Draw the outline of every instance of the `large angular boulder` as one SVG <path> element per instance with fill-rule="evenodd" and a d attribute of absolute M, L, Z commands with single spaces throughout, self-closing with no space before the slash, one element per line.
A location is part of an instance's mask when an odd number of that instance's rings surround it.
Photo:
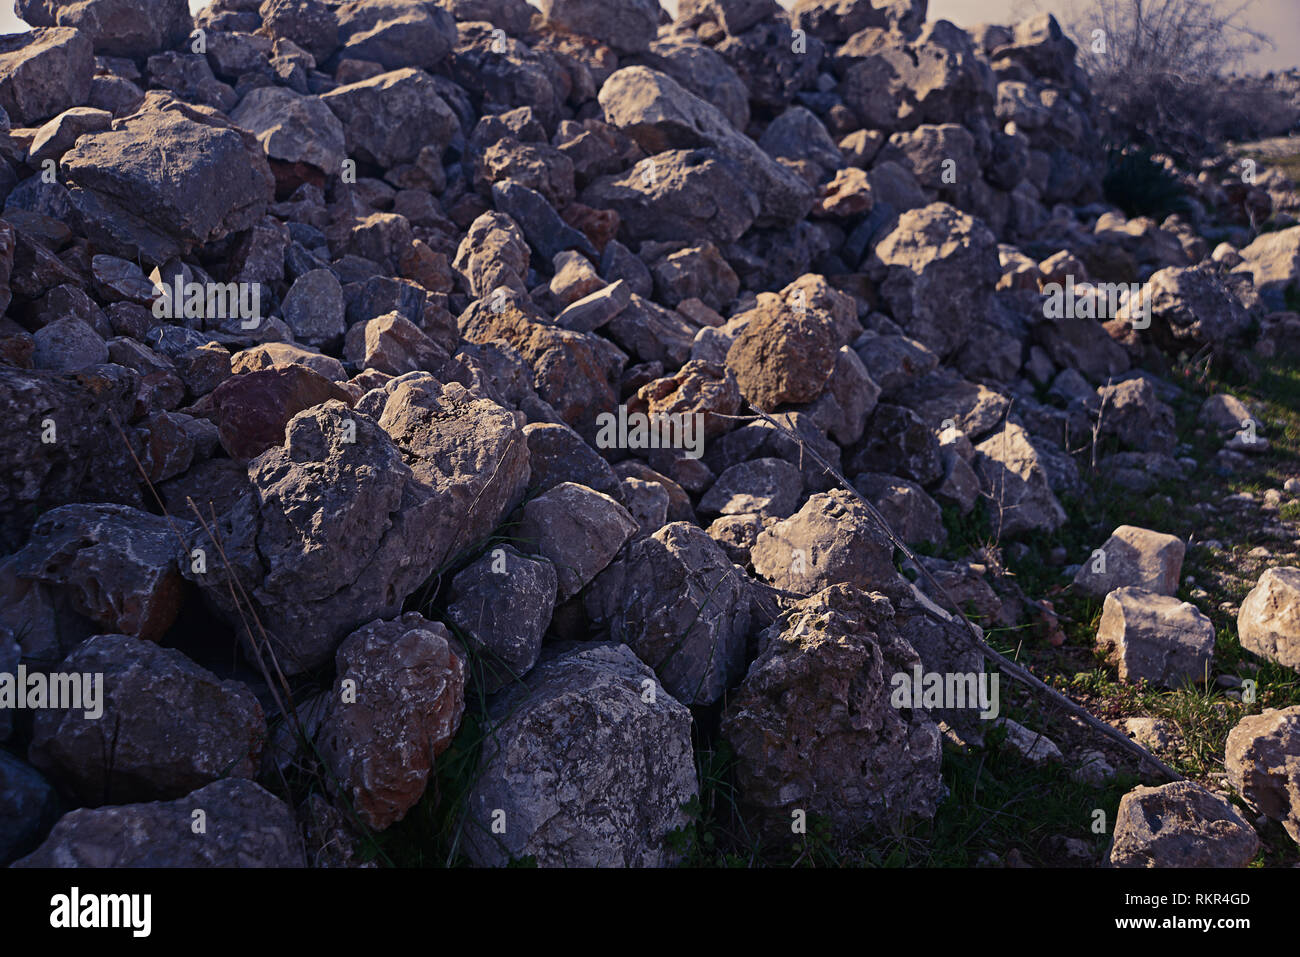
<path fill-rule="evenodd" d="M 688 237 L 727 243 L 740 238 L 762 212 L 760 199 L 739 165 L 715 148 L 666 150 L 641 161 L 626 172 L 597 179 L 582 194 L 582 202 L 596 208 L 613 210 L 619 217 L 621 234 L 627 241 L 657 240 L 668 241 Z"/>
<path fill-rule="evenodd" d="M 416 371 L 441 372 L 448 358 L 446 352 L 440 347 L 414 323 L 394 312 L 355 324 L 348 329 L 344 342 L 343 357 L 360 369 L 371 369 L 394 376 Z"/>
<path fill-rule="evenodd" d="M 414 161 L 424 147 L 431 145 L 441 151 L 459 130 L 456 115 L 439 94 L 437 84 L 422 70 L 406 67 L 338 87 L 323 95 L 321 99 L 342 124 L 348 154 L 359 160 L 385 167 Z"/>
<path fill-rule="evenodd" d="M 839 90 L 845 104 L 866 128 L 890 131 L 912 129 L 923 123 L 961 122 L 965 117 L 991 113 L 996 93 L 996 80 L 987 62 L 978 56 L 970 35 L 946 20 L 928 22 L 917 39 L 909 43 L 895 33 L 883 35 L 869 29 L 858 33 L 837 52 L 844 71 Z M 914 11 L 909 16 L 914 25 L 919 27 L 921 5 L 907 4 Z"/>
<path fill-rule="evenodd" d="M 718 108 L 737 130 L 743 131 L 747 128 L 750 116 L 749 90 L 725 58 L 714 50 L 689 35 L 677 34 L 667 34 L 651 43 L 647 57 L 649 64 L 667 74 L 697 96 Z"/>
<path fill-rule="evenodd" d="M 14 867 L 78 867 L 101 868 L 130 867 L 202 868 L 211 867 L 257 867 L 302 868 L 308 866 L 303 841 L 291 808 L 257 784 L 242 778 L 230 778 L 210 784 L 174 801 L 78 809 L 60 819 L 44 843 L 36 851 L 15 863 Z M 193 826 L 201 810 L 205 827 L 201 832 Z"/>
<path fill-rule="evenodd" d="M 85 33 L 69 27 L 38 27 L 31 32 L 0 36 L 0 106 L 13 124 L 36 125 L 70 108 L 85 104 L 90 95 L 91 81 L 95 68 L 91 41 Z"/>
<path fill-rule="evenodd" d="M 1233 272 L 1248 274 L 1263 300 L 1274 309 L 1286 308 L 1286 293 L 1300 288 L 1300 225 L 1288 229 L 1262 234 L 1240 251 L 1242 261 Z"/>
<path fill-rule="evenodd" d="M 730 346 L 726 359 L 727 368 L 734 374 L 743 398 L 766 411 L 772 411 L 783 404 L 811 402 L 821 394 L 835 368 L 839 343 L 835 322 L 828 312 L 811 303 L 796 301 L 784 289 L 781 297 L 765 296 L 754 309 L 742 314 L 746 321 L 742 330 Z"/>
<path fill-rule="evenodd" d="M 464 712 L 465 655 L 445 627 L 411 611 L 391 621 L 374 621 L 345 638 L 336 654 L 336 677 L 328 711 L 317 736 L 319 753 L 329 771 L 328 781 L 340 791 L 347 804 L 370 829 L 383 830 L 402 819 L 423 795 L 435 758 L 449 747 Z"/>
<path fill-rule="evenodd" d="M 1158 398 L 1150 381 L 1145 378 L 1134 378 L 1102 387 L 1097 391 L 1102 400 L 1100 430 L 1102 434 L 1116 436 L 1126 447 L 1144 452 L 1172 453 L 1177 444 L 1175 415 L 1172 409 Z"/>
<path fill-rule="evenodd" d="M 556 413 L 590 444 L 596 444 L 601 413 L 614 413 L 617 402 L 619 377 L 628 357 L 613 343 L 599 335 L 562 329 L 551 324 L 525 297 L 499 286 L 490 296 L 472 304 L 457 320 L 464 340 L 483 345 L 500 338 L 513 347 L 533 371 L 533 382 L 537 395 L 551 405 Z"/>
<path fill-rule="evenodd" d="M 610 639 L 628 645 L 641 660 L 652 667 L 668 692 L 685 705 L 710 705 L 719 699 L 741 675 L 750 622 L 749 584 L 714 541 L 696 525 L 676 521 L 630 544 L 624 555 L 604 570 L 585 592 L 584 603 L 593 622 L 609 628 Z"/>
<path fill-rule="evenodd" d="M 857 498 L 847 491 L 836 489 L 811 496 L 800 510 L 789 518 L 769 526 L 760 533 L 750 553 L 754 570 L 778 588 L 806 595 L 818 592 L 832 585 L 846 583 L 864 591 L 880 591 L 892 586 L 899 578 L 893 563 L 894 545 L 879 522 Z"/>
<path fill-rule="evenodd" d="M 526 503 L 517 534 L 527 545 L 555 566 L 558 584 L 558 597 L 562 602 L 575 595 L 606 567 L 637 529 L 637 523 L 620 503 L 608 496 L 573 482 L 564 482 Z"/>
<path fill-rule="evenodd" d="M 455 20 L 445 6 L 426 0 L 350 0 L 335 8 L 340 44 L 337 58 L 374 61 L 391 71 L 406 68 L 432 68 L 445 59 L 457 41 L 458 33 Z"/>
<path fill-rule="evenodd" d="M 126 505 L 72 505 L 55 508 L 36 521 L 28 544 L 4 562 L 6 572 L 23 582 L 42 586 L 101 631 L 130 635 L 150 641 L 158 641 L 175 621 L 183 602 L 185 583 L 177 566 L 183 542 L 178 529 L 190 529 L 186 515 L 167 519 Z"/>
<path fill-rule="evenodd" d="M 453 577 L 447 608 L 448 620 L 458 628 L 476 652 L 474 679 L 486 693 L 495 692 L 527 674 L 537 662 L 557 598 L 557 575 L 553 563 L 524 555 L 513 547 L 503 546 L 492 549 Z"/>
<path fill-rule="evenodd" d="M 1250 323 L 1251 317 L 1236 293 L 1211 266 L 1201 265 L 1183 268 L 1173 267 L 1160 270 L 1153 274 L 1143 288 L 1139 302 L 1141 308 L 1148 309 L 1153 331 L 1181 340 L 1203 343 L 1222 343 L 1242 333 Z"/>
<path fill-rule="evenodd" d="M 1101 323 L 1082 317 L 1077 318 L 1049 315 L 1032 328 L 1032 336 L 1054 362 L 1067 369 L 1075 369 L 1092 383 L 1104 383 L 1128 370 L 1130 361 L 1123 347 L 1110 337 Z"/>
<path fill-rule="evenodd" d="M 923 708 L 897 709 L 890 702 L 894 675 L 911 673 L 921 660 L 891 624 L 892 607 L 882 595 L 868 594 L 848 584 L 836 584 L 794 605 L 787 619 L 775 623 L 760 636 L 761 651 L 724 713 L 721 730 L 738 755 L 737 776 L 743 803 L 759 811 L 764 823 L 775 833 L 789 834 L 793 811 L 828 817 L 839 842 L 847 842 L 868 827 L 887 828 L 909 819 L 930 819 L 947 791 L 940 778 L 941 732 Z"/>
<path fill-rule="evenodd" d="M 299 94 L 285 87 L 267 86 L 250 90 L 230 114 L 233 123 L 251 132 L 270 159 L 290 164 L 303 163 L 313 166 L 329 175 L 338 173 L 346 156 L 345 134 L 342 122 L 320 97 Z"/>
<path fill-rule="evenodd" d="M 140 476 L 126 431 L 133 411 L 137 389 L 136 376 L 120 366 L 107 365 L 73 374 L 26 370 L 0 365 L 0 415 L 9 426 L 0 433 L 0 459 L 7 465 L 0 473 L 0 551 L 15 551 L 26 538 L 36 514 L 63 504 L 88 501 L 142 504 L 139 490 Z"/>
<path fill-rule="evenodd" d="M 79 318 L 68 316 L 45 325 L 34 334 L 34 349 L 32 361 L 34 368 L 68 372 L 75 372 L 88 367 L 105 363 L 109 360 L 108 347 L 92 327 Z"/>
<path fill-rule="evenodd" d="M 366 395 L 355 411 L 334 400 L 297 414 L 286 427 L 284 445 L 268 450 L 248 465 L 251 488 L 217 523 L 226 559 L 205 536 L 194 544 L 208 554 L 205 573 L 186 573 L 202 585 L 207 600 L 233 623 L 242 619 L 230 596 L 230 574 L 243 583 L 285 673 L 298 673 L 329 661 L 340 641 L 363 623 L 397 615 L 405 599 L 458 550 L 484 537 L 520 499 L 528 477 L 527 447 L 514 414 L 454 383 L 443 386 L 427 375 L 410 374 Z"/>
<path fill-rule="evenodd" d="M 341 284 L 331 270 L 324 268 L 307 270 L 296 278 L 286 294 L 281 305 L 283 319 L 293 331 L 294 338 L 300 342 L 318 346 L 334 342 L 347 331 L 345 300 Z M 290 361 L 301 361 L 325 375 L 319 362 L 305 361 L 300 358 Z M 269 344 L 259 347 L 273 354 L 285 344 Z M 247 369 L 236 369 L 232 367 L 232 372 L 251 371 Z"/>
<path fill-rule="evenodd" d="M 671 865 L 676 858 L 666 842 L 669 833 L 688 824 L 684 805 L 697 794 L 698 784 L 691 741 L 691 712 L 666 692 L 649 669 L 626 646 L 602 643 L 572 646 L 544 658 L 524 681 L 492 699 L 476 782 L 468 800 L 464 850 L 473 864 L 498 867 L 529 856 L 541 867 L 638 867 Z"/>
<path fill-rule="evenodd" d="M 1130 868 L 1209 868 L 1244 867 L 1254 858 L 1259 846 L 1259 838 L 1228 801 L 1191 782 L 1181 781 L 1157 787 L 1139 786 L 1123 796 L 1117 813 L 1108 857 L 1112 866 Z"/>
<path fill-rule="evenodd" d="M 573 429 L 561 423 L 535 422 L 523 428 L 529 447 L 531 474 L 529 488 L 545 491 L 567 481 L 573 481 L 619 500 L 621 495 L 620 481 L 607 461 L 580 437 Z"/>
<path fill-rule="evenodd" d="M 1284 709 L 1266 709 L 1262 714 L 1245 716 L 1229 733 L 1225 747 L 1225 766 L 1229 782 L 1248 804 L 1262 815 L 1281 824 L 1296 843 L 1300 843 L 1300 705 Z"/>
<path fill-rule="evenodd" d="M 1212 622 L 1193 605 L 1175 598 L 1130 587 L 1121 587 L 1106 596 L 1095 644 L 1117 668 L 1120 680 L 1135 682 L 1142 679 L 1160 686 L 1175 688 L 1186 682 L 1206 681 L 1215 643 L 1215 631 Z"/>
<path fill-rule="evenodd" d="M 95 54 L 119 57 L 141 57 L 177 46 L 189 35 L 194 26 L 187 0 L 16 0 L 15 13 L 33 27 L 61 27 L 78 29 L 92 42 Z"/>
<path fill-rule="evenodd" d="M 889 526 L 905 544 L 915 546 L 927 543 L 941 548 L 947 544 L 948 534 L 943 522 L 940 506 L 916 483 L 891 475 L 879 473 L 864 473 L 854 478 L 854 487 L 878 509 Z"/>
<path fill-rule="evenodd" d="M 651 155 L 673 149 L 714 148 L 740 166 L 749 185 L 758 192 L 760 202 L 759 225 L 791 225 L 806 215 L 814 199 L 814 189 L 759 148 L 753 141 L 737 130 L 718 109 L 688 91 L 667 75 L 639 65 L 618 70 L 600 87 L 599 98 L 606 122 L 628 134 Z"/>
<path fill-rule="evenodd" d="M 700 500 L 699 508 L 700 514 L 744 515 L 753 514 L 781 519 L 787 518 L 795 512 L 801 503 L 803 488 L 803 478 L 795 466 L 781 459 L 766 457 L 751 460 L 732 466 L 722 473 Z"/>
<path fill-rule="evenodd" d="M 459 245 L 452 265 L 475 298 L 486 297 L 501 285 L 522 293 L 530 257 L 530 250 L 518 225 L 508 216 L 501 212 L 489 211 L 476 218 Z"/>
<path fill-rule="evenodd" d="M 1072 583 L 1082 593 L 1102 599 L 1117 587 L 1134 587 L 1165 596 L 1174 595 L 1178 588 L 1185 549 L 1183 541 L 1177 537 L 1129 525 L 1118 526 L 1101 548 L 1091 554 L 1075 575 Z"/>
<path fill-rule="evenodd" d="M 658 31 L 660 8 L 658 0 L 538 0 L 546 24 L 554 28 L 594 39 L 619 51 L 629 53 L 645 52 Z"/>
<path fill-rule="evenodd" d="M 944 471 L 941 449 L 934 432 L 912 408 L 883 402 L 875 408 L 862 442 L 854 449 L 849 461 L 850 469 L 895 474 L 924 486 L 933 483 L 943 475 Z"/>
<path fill-rule="evenodd" d="M 1255 654 L 1300 672 L 1300 567 L 1275 567 L 1265 571 L 1241 605 L 1238 616 L 1238 636 L 1243 648 Z"/>
<path fill-rule="evenodd" d="M 99 714 L 87 709 L 84 691 L 80 705 L 37 711 L 29 753 L 31 762 L 55 780 L 66 784 L 85 805 L 174 798 L 225 776 L 251 778 L 256 774 L 266 732 L 263 710 L 248 687 L 234 680 L 222 681 L 178 651 L 124 635 L 98 635 L 81 644 L 57 667 L 58 674 L 96 676 Z"/>
<path fill-rule="evenodd" d="M 86 222 L 92 239 L 106 252 L 159 265 L 192 249 L 249 228 L 260 221 L 274 195 L 274 180 L 262 149 L 253 134 L 239 129 L 213 110 L 188 105 L 162 92 L 149 92 L 139 112 L 115 121 L 109 130 L 83 136 L 63 158 L 61 166 L 72 203 Z"/>
<path fill-rule="evenodd" d="M 789 107 L 798 92 L 815 86 L 825 50 L 820 40 L 794 32 L 784 17 L 771 17 L 736 35 L 724 36 L 714 49 L 727 60 L 749 90 L 750 98 L 756 108 L 777 113 Z"/>
<path fill-rule="evenodd" d="M 1035 76 L 1068 84 L 1073 75 L 1076 45 L 1064 32 L 1056 18 L 1051 13 L 1043 13 L 1017 23 L 1007 44 L 994 46 L 990 54 L 997 66 L 1003 69 L 1008 62 L 1022 66 Z"/>
<path fill-rule="evenodd" d="M 1016 423 L 1008 422 L 1003 428 L 976 446 L 974 466 L 995 530 L 1007 535 L 1036 531 L 1053 531 L 1065 523 L 1066 515 L 1051 487 L 1043 458 L 1033 444 L 1028 433 Z"/>
<path fill-rule="evenodd" d="M 896 225 L 877 245 L 869 265 L 883 273 L 882 295 L 897 322 L 908 335 L 943 357 L 952 353 L 964 343 L 976 319 L 984 314 L 1000 275 L 996 237 L 982 222 L 944 203 L 936 203 L 901 214 Z"/>

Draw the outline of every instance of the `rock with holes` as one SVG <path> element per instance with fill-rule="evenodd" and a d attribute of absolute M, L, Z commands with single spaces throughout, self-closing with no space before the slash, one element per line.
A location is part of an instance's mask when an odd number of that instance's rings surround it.
<path fill-rule="evenodd" d="M 835 584 L 795 604 L 788 615 L 760 635 L 760 652 L 724 713 L 721 730 L 738 755 L 737 777 L 742 803 L 756 810 L 773 833 L 789 833 L 792 810 L 828 817 L 839 840 L 845 842 L 869 827 L 887 828 L 906 819 L 929 819 L 947 792 L 940 778 L 941 732 L 923 708 L 899 709 L 891 704 L 891 681 L 896 673 L 910 674 L 921 660 L 892 625 L 892 608 L 884 596 L 868 594 L 846 584 Z"/>
<path fill-rule="evenodd" d="M 370 829 L 383 830 L 402 819 L 423 795 L 435 758 L 449 747 L 464 714 L 465 654 L 444 626 L 410 612 L 390 621 L 372 621 L 344 639 L 336 654 L 336 677 L 328 711 L 317 737 L 319 753 L 346 803 Z"/>

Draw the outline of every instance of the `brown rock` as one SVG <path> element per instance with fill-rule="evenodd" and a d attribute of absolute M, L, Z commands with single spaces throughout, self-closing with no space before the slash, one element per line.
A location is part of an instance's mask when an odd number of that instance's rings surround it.
<path fill-rule="evenodd" d="M 286 425 L 298 413 L 332 399 L 352 405 L 352 397 L 345 389 L 304 365 L 288 364 L 230 377 L 217 387 L 195 413 L 211 418 L 218 425 L 222 445 L 235 461 L 243 463 L 284 442 Z"/>
<path fill-rule="evenodd" d="M 337 675 L 329 712 L 319 734 L 321 756 L 350 805 L 368 826 L 381 831 L 402 818 L 422 797 L 436 756 L 446 750 L 459 727 L 464 708 L 465 655 L 443 624 L 431 622 L 412 612 L 393 620 L 371 622 L 345 639 L 336 653 Z"/>

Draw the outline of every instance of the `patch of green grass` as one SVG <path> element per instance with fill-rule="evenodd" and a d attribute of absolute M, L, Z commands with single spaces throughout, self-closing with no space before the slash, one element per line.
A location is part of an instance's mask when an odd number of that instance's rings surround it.
<path fill-rule="evenodd" d="M 950 538 L 943 557 L 962 557 L 983 546 L 1004 545 L 1009 572 L 1028 597 L 1052 602 L 1067 640 L 1057 648 L 1040 637 L 1032 608 L 1021 627 L 988 631 L 989 642 L 1105 721 L 1143 715 L 1167 720 L 1173 728 L 1174 746 L 1160 757 L 1185 776 L 1205 784 L 1222 772 L 1225 736 L 1244 714 L 1300 703 L 1300 675 L 1244 652 L 1237 638 L 1235 616 L 1219 609 L 1219 602 L 1239 603 L 1252 583 L 1242 576 L 1240 555 L 1254 543 L 1228 512 L 1210 519 L 1188 507 L 1195 502 L 1219 503 L 1234 493 L 1275 488 L 1300 471 L 1300 371 L 1280 360 L 1261 362 L 1257 379 L 1219 370 L 1211 363 L 1176 366 L 1174 375 L 1187 394 L 1175 404 L 1179 436 L 1199 464 L 1188 482 L 1163 482 L 1137 493 L 1090 474 L 1087 492 L 1079 500 L 1063 500 L 1068 519 L 1056 532 L 1024 538 L 1021 551 L 996 540 L 985 502 L 965 517 L 947 507 L 942 516 Z M 810 814 L 805 834 L 762 834 L 740 800 L 734 751 L 716 732 L 717 708 L 697 711 L 692 733 L 701 793 L 685 809 L 689 822 L 668 838 L 683 867 L 963 867 L 1003 859 L 1013 850 L 1027 864 L 1045 866 L 1073 863 L 1062 857 L 1062 838 L 1083 840 L 1094 864 L 1102 861 L 1120 798 L 1138 782 L 1135 768 L 1118 766 L 1118 775 L 1101 788 L 1073 781 L 1068 765 L 1033 766 L 999 744 L 1002 732 L 989 731 L 984 748 L 945 746 L 941 774 L 949 793 L 931 821 L 900 823 L 846 840 L 824 819 Z M 1183 568 L 1211 598 L 1195 600 L 1192 586 L 1181 587 L 1180 598 L 1196 601 L 1216 626 L 1214 672 L 1257 681 L 1256 700 L 1246 704 L 1212 684 L 1171 690 L 1123 683 L 1093 648 L 1103 602 L 1073 591 L 1060 565 L 1051 565 L 1052 550 L 1064 547 L 1067 564 L 1083 562 L 1119 524 L 1133 524 L 1199 541 L 1219 537 L 1225 549 L 1191 548 Z M 439 757 L 427 794 L 403 821 L 376 837 L 370 854 L 387 865 L 464 866 L 464 809 L 477 772 L 486 719 L 486 702 L 480 698 L 467 702 L 465 721 L 448 751 Z M 1246 401 L 1260 418 L 1273 448 L 1240 474 L 1218 475 L 1208 466 L 1221 444 L 1219 436 L 1196 434 L 1198 406 L 1212 392 L 1229 392 Z M 1066 722 L 1008 679 L 1002 682 L 1003 713 L 1065 744 L 1072 733 Z M 1259 865 L 1286 866 L 1300 861 L 1294 842 L 1265 828 Z M 457 559 L 457 564 L 511 538 L 507 527 Z M 439 583 L 448 566 L 421 596 L 420 609 L 435 616 Z M 1300 522 L 1300 505 L 1290 505 L 1277 514 L 1281 521 Z M 1103 833 L 1093 833 L 1092 824 L 1099 809 L 1108 825 Z M 1113 440 L 1103 440 L 1098 457 L 1116 449 Z M 484 666 L 471 652 L 471 670 Z M 1086 471 L 1089 454 L 1076 457 Z"/>
<path fill-rule="evenodd" d="M 1290 155 L 1283 155 L 1257 150 L 1242 150 L 1239 155 L 1244 158 L 1254 159 L 1261 170 L 1275 170 L 1293 183 L 1300 184 L 1300 151 Z"/>

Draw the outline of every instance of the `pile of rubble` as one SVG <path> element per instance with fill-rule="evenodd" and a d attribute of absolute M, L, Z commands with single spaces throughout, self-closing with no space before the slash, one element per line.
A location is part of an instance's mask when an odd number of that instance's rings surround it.
<path fill-rule="evenodd" d="M 977 741 L 977 711 L 892 705 L 895 676 L 985 670 L 966 627 L 898 571 L 890 529 L 908 545 L 945 545 L 943 510 L 984 511 L 1002 541 L 1057 530 L 1085 480 L 1075 456 L 1094 434 L 1115 447 L 1100 472 L 1132 488 L 1197 467 L 1178 451 L 1163 358 L 1171 348 L 1294 348 L 1300 317 L 1284 309 L 1300 278 L 1300 227 L 1210 248 L 1197 221 L 1130 219 L 1103 201 L 1100 123 L 1072 44 L 1050 16 L 969 31 L 925 17 L 925 0 L 802 0 L 788 13 L 769 0 L 683 0 L 673 21 L 651 0 L 453 0 L 218 0 L 191 21 L 185 0 L 18 0 L 31 32 L 0 38 L 0 462 L 0 672 L 82 695 L 0 713 L 0 863 L 134 865 L 354 863 L 355 835 L 397 823 L 421 800 L 470 703 L 486 697 L 486 739 L 463 815 L 463 851 L 474 864 L 665 865 L 699 785 L 691 735 L 709 714 L 735 749 L 741 800 L 761 827 L 778 834 L 802 814 L 826 817 L 841 838 L 933 815 L 947 793 L 940 776 L 943 727 Z M 1118 529 L 1105 570 L 1079 580 L 1107 600 L 1102 629 L 1123 677 L 1203 674 L 1214 633 L 1174 598 L 1182 543 Z M 1246 797 L 1296 823 L 1298 718 L 1284 713 L 1240 726 L 1233 749 Z M 952 590 L 1015 622 L 1018 602 L 986 583 L 978 557 L 923 561 Z M 1281 572 L 1260 586 L 1288 609 L 1247 647 L 1296 667 L 1295 584 Z M 1220 465 L 1266 450 L 1267 440 L 1224 396 L 1205 415 L 1225 436 Z M 285 783 L 306 766 L 328 785 L 305 800 Z M 1159 792 L 1201 821 L 1206 797 Z M 1247 850 L 1248 840 L 1213 825 L 1205 838 Z M 840 486 L 808 450 L 847 475 L 857 495 Z M 1135 831 L 1124 854 L 1155 853 Z"/>

